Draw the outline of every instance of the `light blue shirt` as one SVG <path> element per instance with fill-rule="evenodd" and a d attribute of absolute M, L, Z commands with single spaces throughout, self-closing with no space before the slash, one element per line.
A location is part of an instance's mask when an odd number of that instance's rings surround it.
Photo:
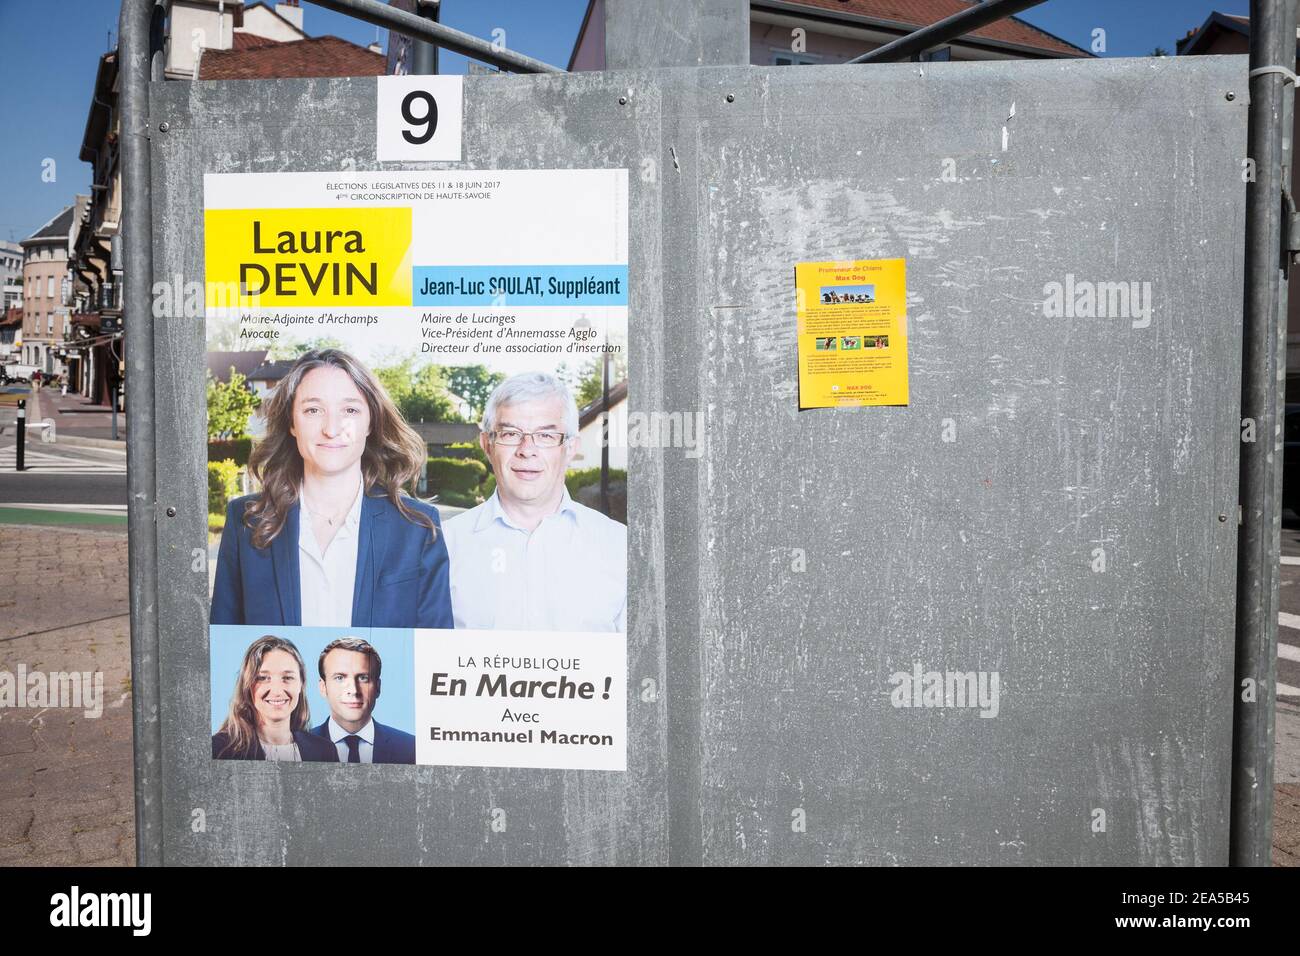
<path fill-rule="evenodd" d="M 627 530 L 624 525 L 573 501 L 566 491 L 556 513 L 547 516 L 531 533 L 512 522 L 502 509 L 496 493 L 482 504 L 442 523 L 450 560 L 450 589 L 456 629 L 542 630 L 575 632 L 626 631 Z"/>

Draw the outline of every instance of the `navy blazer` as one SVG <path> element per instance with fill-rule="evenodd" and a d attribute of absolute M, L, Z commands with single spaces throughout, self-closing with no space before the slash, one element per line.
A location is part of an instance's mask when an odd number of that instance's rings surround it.
<path fill-rule="evenodd" d="M 331 622 L 340 627 L 453 628 L 453 620 L 449 588 L 449 558 L 435 507 L 406 497 L 402 502 L 410 509 L 430 516 L 437 530 L 436 539 L 426 527 L 408 521 L 386 497 L 365 496 L 361 509 L 352 620 Z M 252 545 L 252 530 L 243 524 L 244 509 L 254 496 L 245 496 L 229 502 L 218 557 L 209 623 L 266 626 L 301 626 L 301 591 L 299 571 L 299 504 L 292 505 L 282 529 L 265 550 Z"/>
<path fill-rule="evenodd" d="M 416 741 L 413 735 L 374 721 L 375 735 L 373 748 L 372 763 L 414 764 Z M 313 729 L 313 733 L 326 739 L 335 750 L 337 756 L 337 745 L 330 739 L 327 720 Z"/>
<path fill-rule="evenodd" d="M 330 741 L 325 741 L 325 746 L 321 746 L 320 738 L 304 730 L 292 731 L 293 738 L 298 747 L 303 762 L 338 762 L 337 750 Z M 265 754 L 259 742 L 254 740 L 251 750 L 239 753 L 225 753 L 229 738 L 225 733 L 218 731 L 212 738 L 212 755 L 214 759 L 265 760 Z"/>

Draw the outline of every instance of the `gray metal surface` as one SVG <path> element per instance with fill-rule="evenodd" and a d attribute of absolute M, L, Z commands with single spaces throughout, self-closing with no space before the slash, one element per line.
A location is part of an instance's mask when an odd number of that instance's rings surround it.
<path fill-rule="evenodd" d="M 697 154 L 701 189 L 699 311 L 668 334 L 700 353 L 697 403 L 708 410 L 709 451 L 699 471 L 691 539 L 701 552 L 696 600 L 699 638 L 702 862 L 1226 863 L 1235 531 L 1236 461 L 1243 199 L 1244 61 L 1173 62 L 1118 61 L 868 67 L 857 92 L 837 68 L 779 71 L 737 93 L 733 110 L 710 108 L 729 90 L 728 74 L 703 73 Z M 909 408 L 796 412 L 790 284 L 795 260 L 907 257 L 912 391 Z M 920 662 L 926 670 L 998 671 L 1003 695 L 999 715 L 890 707 L 888 676 Z M 1123 319 L 1044 318 L 1045 284 L 1068 280 L 1151 281 L 1156 310 L 1147 329 Z M 943 158 L 955 159 L 960 182 L 941 181 Z M 792 813 L 804 810 L 809 830 L 792 833 Z M 807 571 L 792 574 L 793 549 L 804 552 Z M 1091 832 L 1095 810 L 1105 811 L 1105 833 Z"/>
<path fill-rule="evenodd" d="M 163 729 L 158 704 L 165 696 L 160 680 L 159 591 L 159 557 L 157 549 L 156 462 L 160 448 L 156 436 L 155 347 L 152 313 L 153 233 L 149 138 L 149 89 L 152 76 L 161 77 L 161 39 L 162 9 L 150 0 L 128 0 L 122 4 L 119 20 L 120 56 L 125 67 L 121 75 L 122 180 L 124 195 L 122 233 L 125 256 L 124 310 L 132 319 L 125 331 L 126 397 L 133 423 L 126 440 L 129 481 L 128 514 L 130 538 L 128 577 L 130 585 L 135 808 L 137 860 L 141 865 L 161 865 L 163 846 Z"/>
<path fill-rule="evenodd" d="M 1235 546 L 1237 480 L 1245 117 L 1245 58 L 677 70 L 533 77 L 467 77 L 464 168 L 630 167 L 631 409 L 705 412 L 706 452 L 631 450 L 628 773 L 367 766 L 342 775 L 324 766 L 220 763 L 208 759 L 206 576 L 191 569 L 205 536 L 202 322 L 170 317 L 157 324 L 159 498 L 179 513 L 159 527 L 160 591 L 167 863 L 1223 863 L 1227 862 Z M 202 276 L 202 173 L 375 168 L 373 79 L 153 84 L 153 118 L 170 128 L 153 140 L 158 275 Z M 798 260 L 907 258 L 912 406 L 797 412 L 793 277 Z M 926 669 L 999 672 L 1000 713 L 891 707 L 889 676 L 919 663 Z M 1045 318 L 1045 284 L 1066 279 L 1151 282 L 1154 311 L 1146 329 L 1120 318 Z M 492 809 L 506 810 L 506 832 L 490 830 Z M 643 679 L 657 681 L 657 699 L 642 700 Z M 206 811 L 206 833 L 191 828 L 195 808 Z"/>

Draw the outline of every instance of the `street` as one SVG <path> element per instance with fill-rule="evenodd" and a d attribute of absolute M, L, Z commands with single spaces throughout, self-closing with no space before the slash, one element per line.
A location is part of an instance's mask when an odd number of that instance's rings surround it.
<path fill-rule="evenodd" d="M 100 524 L 104 516 L 123 522 L 127 498 L 125 441 L 114 441 L 110 411 L 74 393 L 63 395 L 54 389 L 34 390 L 24 386 L 8 386 L 0 396 L 0 523 L 71 524 Z M 24 472 L 16 472 L 16 403 L 19 398 L 27 401 L 27 423 Z M 35 425 L 53 423 L 54 442 L 41 441 L 43 430 Z M 119 438 L 124 436 L 126 417 L 119 415 Z"/>
<path fill-rule="evenodd" d="M 1288 521 L 1284 518 L 1282 534 L 1282 559 L 1279 606 L 1277 695 L 1279 702 L 1290 702 L 1300 714 L 1300 521 Z"/>
<path fill-rule="evenodd" d="M 29 433 L 25 451 L 26 471 L 16 472 L 16 444 L 10 428 L 0 438 L 0 508 L 33 504 L 42 505 L 57 505 L 66 510 L 77 510 L 82 504 L 102 511 L 108 505 L 124 512 L 127 495 L 125 451 L 111 448 L 73 446 L 58 443 L 44 444 Z"/>

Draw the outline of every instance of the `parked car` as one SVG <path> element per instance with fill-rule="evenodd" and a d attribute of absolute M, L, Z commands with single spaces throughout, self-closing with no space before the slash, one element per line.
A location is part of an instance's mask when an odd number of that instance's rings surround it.
<path fill-rule="evenodd" d="M 4 367 L 5 376 L 10 380 L 17 381 L 26 381 L 30 382 L 34 373 L 39 370 L 39 366 L 31 365 L 11 364 Z"/>

